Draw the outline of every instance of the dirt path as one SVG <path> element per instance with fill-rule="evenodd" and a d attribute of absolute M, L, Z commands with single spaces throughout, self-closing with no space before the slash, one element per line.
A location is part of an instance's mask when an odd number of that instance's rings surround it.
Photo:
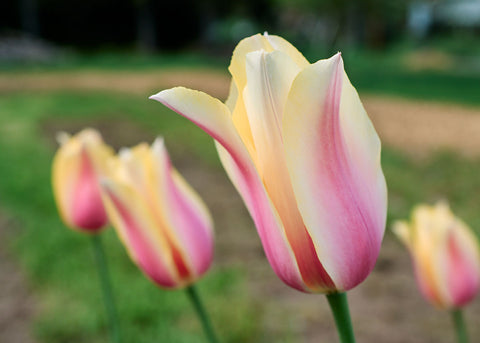
<path fill-rule="evenodd" d="M 448 149 L 468 157 L 480 157 L 480 139 L 471 139 L 480 135 L 480 107 L 468 107 L 451 104 L 444 104 L 362 94 L 362 100 L 384 144 L 397 148 L 414 156 L 422 157 L 440 149 Z M 229 79 L 226 74 L 217 71 L 201 70 L 170 69 L 165 71 L 117 72 L 93 71 L 26 74 L 11 76 L 7 74 L 0 74 L 0 94 L 13 91 L 23 91 L 82 90 L 99 90 L 124 92 L 147 97 L 163 89 L 180 85 L 205 91 L 222 99 L 227 97 L 229 86 Z"/>
<path fill-rule="evenodd" d="M 5 243 L 11 233 L 12 223 L 7 220 L 4 216 L 0 214 L 0 313 L 0 342 L 11 343 L 34 343 L 30 332 L 31 328 L 30 321 L 33 316 L 34 306 L 34 302 L 30 293 L 26 286 L 26 281 L 18 267 L 12 260 Z"/>

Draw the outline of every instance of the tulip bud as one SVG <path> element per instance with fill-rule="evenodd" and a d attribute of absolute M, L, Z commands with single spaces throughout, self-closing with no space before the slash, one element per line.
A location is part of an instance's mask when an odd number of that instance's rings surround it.
<path fill-rule="evenodd" d="M 462 307 L 471 301 L 479 290 L 480 286 L 480 253 L 477 239 L 465 223 L 453 214 L 446 203 L 440 202 L 433 206 L 419 205 L 412 212 L 411 222 L 399 221 L 394 224 L 393 230 L 408 249 L 412 258 L 417 282 L 420 289 L 425 298 L 438 308 L 445 309 L 450 309 Z"/>
<path fill-rule="evenodd" d="M 234 52 L 229 69 L 232 76 L 229 99 L 224 104 L 204 93 L 180 87 L 165 90 L 151 97 L 192 121 L 214 138 L 221 161 L 230 178 L 243 198 L 255 223 L 267 257 L 275 272 L 285 283 L 301 291 L 326 293 L 346 291 L 356 286 L 366 278 L 375 265 L 385 228 L 387 198 L 385 181 L 380 163 L 380 140 L 344 70 L 341 54 L 311 64 L 289 43 L 280 37 L 264 34 L 246 38 L 239 43 Z"/>
<path fill-rule="evenodd" d="M 172 166 L 169 157 L 162 140 L 157 139 L 151 148 L 145 144 L 141 144 L 131 149 L 125 149 L 120 152 L 118 157 L 111 160 L 111 174 L 102 180 L 102 193 L 108 215 L 114 227 L 132 259 L 143 272 L 157 285 L 167 288 L 178 288 L 187 286 L 194 282 L 206 272 L 211 264 L 213 256 L 213 224 L 208 210 L 200 198 Z"/>
<path fill-rule="evenodd" d="M 105 175 L 107 159 L 113 155 L 113 150 L 104 143 L 99 133 L 92 129 L 86 129 L 71 137 L 63 132 L 58 138 L 61 145 L 54 158 L 52 172 L 52 180 L 54 195 L 60 215 L 67 226 L 83 232 L 95 233 L 101 230 L 107 223 L 107 216 L 102 203 L 99 185 L 99 178 Z"/>

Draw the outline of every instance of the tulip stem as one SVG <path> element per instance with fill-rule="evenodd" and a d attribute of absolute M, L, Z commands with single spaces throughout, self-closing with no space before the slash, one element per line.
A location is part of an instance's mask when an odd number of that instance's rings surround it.
<path fill-rule="evenodd" d="M 458 343 L 467 343 L 469 342 L 465 323 L 463 316 L 462 310 L 458 309 L 456 309 L 451 311 L 452 317 L 454 324 Z"/>
<path fill-rule="evenodd" d="M 212 325 L 208 316 L 206 312 L 195 285 L 192 284 L 186 288 L 186 292 L 195 309 L 196 312 L 201 322 L 206 336 L 211 343 L 217 343 L 219 342 L 217 338 Z"/>
<path fill-rule="evenodd" d="M 120 335 L 115 303 L 112 290 L 110 276 L 102 240 L 100 234 L 94 234 L 91 239 L 92 245 L 94 252 L 95 260 L 102 290 L 104 303 L 110 330 L 110 339 L 112 343 L 120 343 Z"/>
<path fill-rule="evenodd" d="M 348 302 L 346 293 L 333 293 L 331 294 L 327 294 L 327 299 L 334 317 L 339 337 L 341 343 L 355 343 L 355 339 L 349 311 Z"/>

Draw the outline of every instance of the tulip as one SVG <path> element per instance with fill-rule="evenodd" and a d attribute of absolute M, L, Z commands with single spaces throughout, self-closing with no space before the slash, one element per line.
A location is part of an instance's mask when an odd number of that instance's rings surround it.
<path fill-rule="evenodd" d="M 85 129 L 72 137 L 65 133 L 59 134 L 58 139 L 61 146 L 54 158 L 52 173 L 54 195 L 60 215 L 67 226 L 78 231 L 92 234 L 91 239 L 96 265 L 100 280 L 112 343 L 120 343 L 120 336 L 115 304 L 105 253 L 99 232 L 108 224 L 108 218 L 102 200 L 99 180 L 107 174 L 107 160 L 114 155 L 113 150 L 103 142 L 101 135 L 94 129 Z"/>
<path fill-rule="evenodd" d="M 252 36 L 241 41 L 235 49 L 229 69 L 233 79 L 226 104 L 204 93 L 180 87 L 165 90 L 151 97 L 191 120 L 215 139 L 220 159 L 230 178 L 243 198 L 255 223 L 267 257 L 276 274 L 289 286 L 305 292 L 341 292 L 351 289 L 364 280 L 374 267 L 385 228 L 386 208 L 386 186 L 380 163 L 380 141 L 361 103 L 357 93 L 345 75 L 341 54 L 311 64 L 289 43 L 280 37 L 265 34 Z"/>
<path fill-rule="evenodd" d="M 466 224 L 452 213 L 447 204 L 439 201 L 435 206 L 419 205 L 412 212 L 411 222 L 400 221 L 395 223 L 393 229 L 396 234 L 408 249 L 412 258 L 417 282 L 423 296 L 436 307 L 442 309 L 453 309 L 462 307 L 471 302 L 480 289 L 480 252 L 477 239 Z"/>
<path fill-rule="evenodd" d="M 210 267 L 213 256 L 213 236 L 212 221 L 208 210 L 200 198 L 172 166 L 169 157 L 162 140 L 157 139 L 151 148 L 145 144 L 141 144 L 131 149 L 124 149 L 110 162 L 111 174 L 102 180 L 102 193 L 109 218 L 132 259 L 145 274 L 156 284 L 165 288 L 183 288 L 198 280 Z"/>
<path fill-rule="evenodd" d="M 213 226 L 211 217 L 207 208 L 196 193 L 173 167 L 162 139 L 157 139 L 150 148 L 147 144 L 141 144 L 131 149 L 123 149 L 116 158 L 111 159 L 109 176 L 101 181 L 102 194 L 108 215 L 120 238 L 132 259 L 150 280 L 162 288 L 171 289 L 184 288 L 194 307 L 210 342 L 217 343 L 217 338 L 194 284 L 210 267 L 213 257 Z"/>
<path fill-rule="evenodd" d="M 54 195 L 60 215 L 67 226 L 80 231 L 90 233 L 97 233 L 107 225 L 107 216 L 102 203 L 98 179 L 106 174 L 106 161 L 113 153 L 112 149 L 104 143 L 99 133 L 92 129 L 86 129 L 72 137 L 64 133 L 58 135 L 61 146 L 54 158 L 52 174 Z"/>
<path fill-rule="evenodd" d="M 204 93 L 180 87 L 164 90 L 151 97 L 190 120 L 214 138 L 221 161 L 231 180 L 241 195 L 256 225 L 266 256 L 276 274 L 288 285 L 300 291 L 327 293 L 337 322 L 343 325 L 349 317 L 335 315 L 346 310 L 346 299 L 333 296 L 354 287 L 363 281 L 375 266 L 385 228 L 386 210 L 386 186 L 380 163 L 380 141 L 354 89 L 344 71 L 341 54 L 311 64 L 289 43 L 281 37 L 257 34 L 241 41 L 235 49 L 229 68 L 232 78 L 229 96 L 225 104 Z M 353 332 L 341 337 L 344 342 L 353 342 Z"/>
<path fill-rule="evenodd" d="M 419 205 L 413 210 L 410 223 L 403 221 L 394 222 L 393 230 L 409 251 L 413 262 L 417 282 L 421 292 L 425 298 L 437 308 L 450 310 L 451 312 L 457 337 L 459 343 L 468 343 L 468 336 L 461 308 L 471 302 L 480 289 L 480 250 L 477 238 L 465 223 L 451 212 L 447 203 L 439 201 L 435 206 Z"/>

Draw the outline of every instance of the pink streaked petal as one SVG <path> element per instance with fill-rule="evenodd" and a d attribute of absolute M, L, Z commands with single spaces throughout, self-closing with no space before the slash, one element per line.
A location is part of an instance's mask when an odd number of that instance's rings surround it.
<path fill-rule="evenodd" d="M 386 186 L 380 166 L 380 146 L 378 138 L 353 88 L 347 81 L 343 69 L 343 62 L 339 54 L 328 60 L 322 60 L 302 70 L 294 81 L 288 97 L 283 124 L 285 148 L 288 166 L 299 209 L 324 267 L 339 290 L 349 290 L 362 282 L 371 271 L 377 259 L 384 230 L 386 213 Z M 375 161 L 373 168 L 368 165 L 369 161 Z M 352 130 L 356 124 L 357 131 Z"/>
<path fill-rule="evenodd" d="M 453 234 L 453 232 L 450 232 L 447 243 L 447 253 L 448 255 L 446 259 L 447 265 L 447 278 L 446 282 L 453 307 L 461 307 L 471 302 L 478 292 L 480 287 L 480 274 L 478 256 L 470 253 L 469 249 L 464 249 L 464 246 L 458 241 L 458 237 Z"/>
<path fill-rule="evenodd" d="M 281 279 L 288 285 L 301 291 L 308 291 L 308 288 L 305 284 L 298 268 L 294 254 L 286 238 L 279 215 L 275 209 L 257 175 L 252 175 L 244 172 L 235 162 L 227 150 L 216 141 L 217 150 L 221 161 L 230 179 L 244 200 L 256 226 L 260 238 L 265 251 L 266 256 L 270 264 L 277 275 Z"/>
<path fill-rule="evenodd" d="M 268 53 L 260 50 L 247 54 L 247 84 L 244 91 L 244 98 L 258 157 L 257 169 L 267 192 L 283 224 L 288 241 L 295 255 L 298 266 L 304 282 L 311 292 L 319 291 L 334 290 L 335 287 L 320 263 L 310 236 L 306 231 L 304 223 L 297 206 L 289 175 L 283 150 L 283 143 L 281 125 L 285 103 L 292 81 L 300 70 L 290 57 L 284 53 L 279 51 Z"/>
<path fill-rule="evenodd" d="M 257 227 L 258 232 L 265 250 L 267 257 L 278 276 L 291 286 L 301 290 L 305 289 L 302 279 L 298 270 L 293 253 L 286 239 L 284 230 L 277 214 L 271 203 L 249 155 L 233 124 L 230 112 L 224 104 L 204 93 L 182 88 L 175 88 L 158 93 L 150 98 L 157 100 L 181 115 L 189 119 L 211 136 L 218 142 L 217 147 L 221 160 L 232 181 L 243 197 Z"/>
<path fill-rule="evenodd" d="M 164 213 L 167 221 L 171 228 L 174 228 L 173 233 L 180 243 L 179 245 L 188 259 L 189 264 L 193 266 L 195 275 L 199 276 L 205 273 L 211 264 L 213 257 L 213 224 L 208 210 L 201 199 L 196 193 L 176 171 L 172 166 L 168 153 L 162 140 L 157 139 L 153 145 L 152 149 L 157 167 L 159 172 L 159 187 L 158 192 L 162 198 L 162 202 L 166 207 Z"/>
<path fill-rule="evenodd" d="M 72 223 L 77 227 L 94 232 L 106 225 L 108 219 L 102 202 L 97 175 L 87 151 L 82 148 L 81 155 L 80 171 L 75 185 L 75 189 L 72 195 L 72 199 L 70 211 L 72 215 Z"/>
<path fill-rule="evenodd" d="M 169 264 L 178 267 L 173 255 L 169 258 L 166 244 L 158 244 L 156 237 L 152 235 L 154 231 L 159 229 L 154 227 L 143 227 L 146 225 L 155 225 L 154 222 L 146 212 L 148 206 L 143 206 L 130 194 L 120 194 L 126 191 L 119 186 L 106 181 L 102 185 L 105 202 L 112 222 L 120 237 L 123 241 L 131 257 L 142 271 L 153 281 L 157 284 L 163 287 L 170 288 L 177 287 L 179 283 L 174 275 Z M 128 205 L 125 203 L 129 201 L 133 202 Z M 144 213 L 134 213 L 141 210 Z M 129 196 L 127 201 L 126 195 Z"/>

